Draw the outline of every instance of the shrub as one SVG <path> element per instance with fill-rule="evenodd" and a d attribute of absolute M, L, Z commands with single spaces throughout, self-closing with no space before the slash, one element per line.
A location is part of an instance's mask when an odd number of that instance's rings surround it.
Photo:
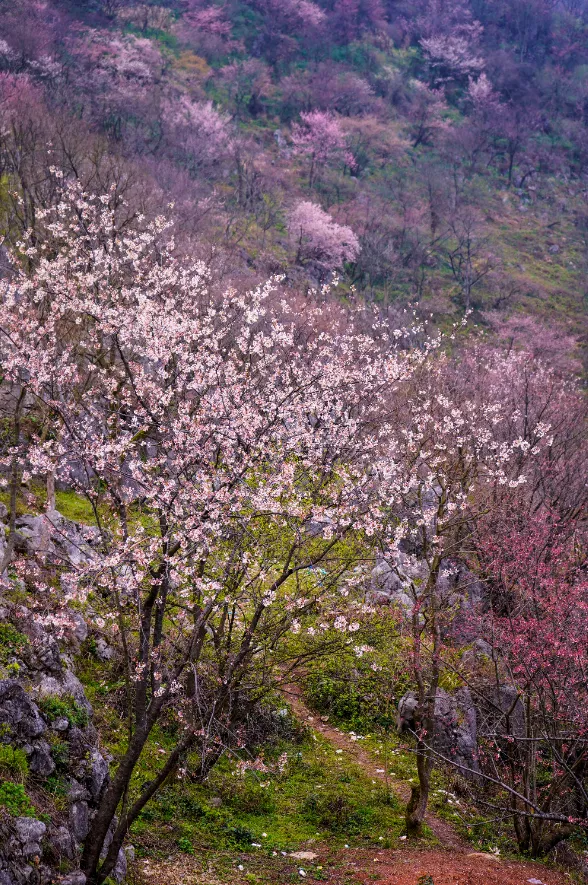
<path fill-rule="evenodd" d="M 11 815 L 16 817 L 23 816 L 35 817 L 35 809 L 22 784 L 17 784 L 3 780 L 0 784 L 0 807 L 4 807 Z"/>
<path fill-rule="evenodd" d="M 63 696 L 49 695 L 39 700 L 39 706 L 42 712 L 49 721 L 52 722 L 60 718 L 66 718 L 71 726 L 84 727 L 88 724 L 88 711 L 82 706 L 71 696 Z"/>
<path fill-rule="evenodd" d="M 240 825 L 235 825 L 233 826 L 228 826 L 225 831 L 225 836 L 227 840 L 237 846 L 248 846 L 254 841 L 254 834 L 247 828 Z"/>
<path fill-rule="evenodd" d="M 303 804 L 303 814 L 321 827 L 335 832 L 344 831 L 348 832 L 357 830 L 367 823 L 366 818 L 372 817 L 373 813 L 372 809 L 355 804 L 351 795 L 343 788 L 332 788 L 319 792 L 314 792 L 308 795 Z"/>
<path fill-rule="evenodd" d="M 272 794 L 268 789 L 263 787 L 252 778 L 246 777 L 239 783 L 233 780 L 231 794 L 224 797 L 232 809 L 245 813 L 270 814 L 274 812 L 275 808 L 275 803 Z"/>
<path fill-rule="evenodd" d="M 28 644 L 28 640 L 26 636 L 18 631 L 10 623 L 0 623 L 0 664 L 8 664 L 11 657 L 22 653 L 25 648 Z"/>
<path fill-rule="evenodd" d="M 56 766 L 57 772 L 64 772 L 67 768 L 69 761 L 69 753 L 70 749 L 68 743 L 60 740 L 51 741 L 51 755 Z"/>
<path fill-rule="evenodd" d="M 20 775 L 24 780 L 28 774 L 28 763 L 26 754 L 23 750 L 14 748 L 9 745 L 0 745 L 0 770 L 4 770 L 16 775 Z"/>
<path fill-rule="evenodd" d="M 184 853 L 189 854 L 194 854 L 194 848 L 192 842 L 188 837 L 182 836 L 177 841 L 177 845 L 180 850 Z"/>

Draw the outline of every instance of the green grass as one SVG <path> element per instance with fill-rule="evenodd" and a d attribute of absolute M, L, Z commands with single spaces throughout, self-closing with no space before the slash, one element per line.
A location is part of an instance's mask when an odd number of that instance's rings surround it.
<path fill-rule="evenodd" d="M 72 491 L 56 491 L 56 508 L 65 518 L 75 522 L 91 525 L 96 525 L 96 520 L 93 508 L 88 499 Z"/>
<path fill-rule="evenodd" d="M 60 697 L 53 695 L 49 695 L 40 699 L 38 703 L 40 710 L 49 721 L 52 722 L 60 718 L 66 718 L 70 726 L 85 727 L 88 723 L 88 713 L 86 709 L 77 703 L 73 697 L 69 696 Z"/>
<path fill-rule="evenodd" d="M 63 491 L 56 491 L 56 509 L 67 519 L 85 524 L 96 525 L 96 520 L 92 506 L 87 498 L 72 491 Z M 33 484 L 28 492 L 34 497 L 34 503 L 27 503 L 22 492 L 17 496 L 17 516 L 42 512 L 46 504 L 46 490 L 43 484 Z M 10 493 L 3 490 L 0 494 L 0 502 L 10 507 Z"/>
<path fill-rule="evenodd" d="M 391 845 L 402 833 L 404 823 L 402 809 L 396 800 L 325 742 L 308 736 L 299 745 L 285 744 L 273 750 L 274 761 L 266 760 L 269 771 L 238 773 L 235 761 L 227 758 L 218 765 L 205 785 L 190 782 L 189 777 L 166 787 L 133 827 L 132 838 L 134 844 L 144 851 L 157 850 L 172 841 L 179 850 L 186 852 L 209 850 L 292 851 L 310 843 L 327 841 L 330 847 L 348 845 Z M 287 760 L 282 772 L 277 766 L 277 758 L 286 754 Z M 214 797 L 223 803 L 217 809 L 211 801 Z"/>
<path fill-rule="evenodd" d="M 206 852 L 241 851 L 255 854 L 297 850 L 315 841 L 333 847 L 347 845 L 383 846 L 396 843 L 404 828 L 403 808 L 388 792 L 324 740 L 305 732 L 298 738 L 256 749 L 267 770 L 241 772 L 236 756 L 226 754 L 204 784 L 197 782 L 198 756 L 194 754 L 187 760 L 185 774 L 167 784 L 145 809 L 133 828 L 129 838 L 140 856 L 167 856 L 171 850 L 188 854 Z M 85 657 L 78 672 L 95 711 L 95 722 L 105 746 L 114 756 L 113 767 L 126 746 L 127 728 L 121 701 L 122 686 L 118 681 L 110 679 L 108 667 Z M 143 784 L 152 778 L 174 743 L 174 727 L 169 724 L 156 726 L 132 779 L 130 797 L 135 796 Z"/>

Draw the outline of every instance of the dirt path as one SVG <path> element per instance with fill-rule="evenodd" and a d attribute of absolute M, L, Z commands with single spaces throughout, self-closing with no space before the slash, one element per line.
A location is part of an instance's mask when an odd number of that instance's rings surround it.
<path fill-rule="evenodd" d="M 394 792 L 402 802 L 407 803 L 410 795 L 410 788 L 407 783 L 390 777 L 386 778 L 386 774 L 366 751 L 346 734 L 335 728 L 310 711 L 301 698 L 301 693 L 298 685 L 290 685 L 285 689 L 284 693 L 297 717 L 318 732 L 333 745 L 347 753 L 372 779 L 388 783 Z M 454 853 L 466 853 L 471 852 L 471 846 L 460 838 L 449 824 L 428 811 L 426 818 L 426 822 L 439 842 Z"/>
<path fill-rule="evenodd" d="M 307 850 L 287 855 L 275 852 L 271 857 L 265 852 L 225 852 L 216 858 L 196 857 L 176 853 L 165 859 L 139 859 L 133 866 L 131 882 L 135 885 L 279 885 L 290 885 L 294 882 L 322 882 L 329 885 L 432 885 L 486 885 L 571 885 L 571 877 L 559 871 L 537 864 L 510 861 L 475 851 L 455 833 L 450 825 L 429 813 L 427 823 L 443 847 L 433 849 L 405 843 L 401 847 L 390 849 L 359 848 L 331 849 L 327 843 L 309 845 Z M 366 751 L 349 737 L 310 711 L 302 700 L 298 686 L 290 686 L 284 691 L 297 717 L 361 767 L 371 779 L 385 781 L 385 775 Z M 402 781 L 387 779 L 390 785 L 401 800 L 407 801 L 410 787 Z"/>
<path fill-rule="evenodd" d="M 351 867 L 360 881 L 368 882 L 376 875 L 382 885 L 416 885 L 421 877 L 434 876 L 434 885 L 527 885 L 532 882 L 548 885 L 561 885 L 570 881 L 569 876 L 537 864 L 505 861 L 486 853 L 472 851 L 472 846 L 460 838 L 451 826 L 429 811 L 425 821 L 441 844 L 442 849 L 420 850 L 404 849 L 400 851 L 350 852 L 344 867 Z M 299 685 L 290 685 L 284 691 L 296 716 L 338 749 L 342 750 L 373 779 L 388 783 L 403 803 L 409 800 L 410 788 L 406 783 L 387 776 L 367 752 L 347 735 L 311 712 L 302 699 Z M 370 871 L 367 879 L 362 876 L 367 867 Z"/>

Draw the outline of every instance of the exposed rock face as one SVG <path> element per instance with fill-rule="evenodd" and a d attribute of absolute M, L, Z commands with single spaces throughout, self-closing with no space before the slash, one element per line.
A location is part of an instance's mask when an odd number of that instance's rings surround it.
<path fill-rule="evenodd" d="M 477 758 L 477 713 L 470 693 L 467 688 L 463 688 L 451 695 L 441 688 L 437 690 L 435 705 L 435 733 L 433 741 L 434 749 L 447 759 L 474 772 L 479 770 Z M 416 695 L 410 691 L 401 698 L 398 707 L 398 718 L 397 723 L 399 731 L 414 730 L 418 727 L 419 705 Z"/>
<path fill-rule="evenodd" d="M 19 670 L 16 677 L 0 679 L 0 741 L 26 753 L 30 773 L 41 783 L 50 775 L 59 778 L 67 792 L 66 807 L 55 811 L 50 822 L 46 823 L 33 817 L 12 817 L 4 808 L 0 808 L 0 885 L 47 885 L 58 880 L 64 885 L 85 885 L 85 876 L 79 869 L 82 843 L 91 831 L 92 820 L 108 782 L 110 768 L 98 745 L 97 731 L 92 724 L 92 708 L 79 681 L 68 665 L 69 657 L 61 654 L 56 638 L 23 606 L 0 603 L 0 621 L 12 625 L 28 642 L 14 657 Z M 87 637 L 86 625 L 79 615 L 70 619 L 73 627 L 66 638 L 74 648 Z M 121 851 L 113 877 L 120 882 L 126 874 L 126 855 Z M 56 697 L 68 713 L 63 713 L 46 701 Z"/>
<path fill-rule="evenodd" d="M 575 873 L 578 880 L 584 883 L 588 883 L 588 860 L 583 856 L 577 853 L 568 842 L 562 841 L 553 848 L 548 857 L 552 861 L 570 872 Z"/>
<path fill-rule="evenodd" d="M 380 604 L 397 604 L 408 616 L 412 613 L 415 602 L 415 590 L 423 586 L 428 576 L 428 567 L 426 561 L 411 553 L 399 549 L 392 558 L 380 559 L 371 573 L 371 589 L 370 594 L 373 601 Z M 443 560 L 436 586 L 436 593 L 443 608 L 454 611 L 451 628 L 452 633 L 466 641 L 471 640 L 471 636 L 460 635 L 467 633 L 464 614 L 484 603 L 484 592 L 481 584 L 471 572 L 461 563 Z"/>
<path fill-rule="evenodd" d="M 0 685 L 0 724 L 4 726 L 2 732 L 10 731 L 12 739 L 18 743 L 22 742 L 27 744 L 39 737 L 46 731 L 46 725 L 36 706 L 27 695 L 22 686 L 16 680 L 1 680 Z"/>
<path fill-rule="evenodd" d="M 410 590 L 412 582 L 422 582 L 426 577 L 426 563 L 410 554 L 398 551 L 393 561 L 382 559 L 378 562 L 372 572 L 372 586 L 371 595 L 373 600 L 380 604 L 398 604 L 408 615 L 412 612 L 414 605 L 414 597 Z"/>
<path fill-rule="evenodd" d="M 16 525 L 17 533 L 17 549 L 26 554 L 31 555 L 41 554 L 58 562 L 78 566 L 87 564 L 95 560 L 97 554 L 96 549 L 99 543 L 99 533 L 97 529 L 70 521 L 57 511 L 53 510 L 45 514 L 33 515 L 25 515 L 17 519 Z"/>
<path fill-rule="evenodd" d="M 518 691 L 513 685 L 502 684 L 498 686 L 490 686 L 481 695 L 478 701 L 478 716 L 480 723 L 480 734 L 513 735 L 517 737 L 526 737 L 525 710 Z"/>

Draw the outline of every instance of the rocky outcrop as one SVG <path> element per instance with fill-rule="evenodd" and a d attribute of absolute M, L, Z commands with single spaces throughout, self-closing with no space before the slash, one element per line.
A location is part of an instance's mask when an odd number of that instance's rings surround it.
<path fill-rule="evenodd" d="M 35 556 L 39 554 L 61 564 L 65 564 L 75 567 L 83 566 L 95 561 L 100 538 L 98 530 L 90 526 L 84 526 L 67 519 L 55 509 L 46 513 L 37 515 L 25 515 L 18 518 L 16 524 L 17 535 L 16 542 L 17 550 L 26 555 Z"/>
<path fill-rule="evenodd" d="M 466 687 L 451 694 L 442 689 L 437 690 L 435 702 L 435 732 L 433 740 L 433 747 L 442 756 L 459 766 L 478 772 L 479 768 L 477 757 L 477 713 L 470 692 Z M 416 731 L 419 726 L 419 704 L 416 696 L 412 691 L 402 697 L 399 703 L 397 725 L 399 731 Z M 468 776 L 466 772 L 462 771 L 464 775 Z"/>
<path fill-rule="evenodd" d="M 91 830 L 92 820 L 108 782 L 109 774 L 108 762 L 99 746 L 97 733 L 92 723 L 93 712 L 82 685 L 68 664 L 70 658 L 60 650 L 60 644 L 51 631 L 23 606 L 0 603 L 0 622 L 24 638 L 12 656 L 6 657 L 15 675 L 0 680 L 0 744 L 9 745 L 26 757 L 29 772 L 25 785 L 34 809 L 36 790 L 44 788 L 47 778 L 53 778 L 65 800 L 48 813 L 44 802 L 42 821 L 28 813 L 24 816 L 15 816 L 0 804 L 0 885 L 43 885 L 58 881 L 65 885 L 84 885 L 85 878 L 79 867 L 82 844 Z M 80 615 L 72 612 L 70 631 L 60 631 L 60 641 L 72 644 L 74 648 L 87 637 L 87 628 Z M 126 874 L 126 858 L 122 851 L 113 876 L 120 883 Z"/>
<path fill-rule="evenodd" d="M 392 557 L 380 558 L 371 574 L 370 599 L 377 604 L 397 604 L 408 616 L 412 613 L 415 602 L 415 596 L 428 578 L 428 567 L 426 561 L 413 554 L 400 549 Z M 441 565 L 439 576 L 436 583 L 436 594 L 444 610 L 452 610 L 451 627 L 452 633 L 458 636 L 466 631 L 464 614 L 484 604 L 485 596 L 482 585 L 473 574 L 463 563 L 444 560 Z"/>

